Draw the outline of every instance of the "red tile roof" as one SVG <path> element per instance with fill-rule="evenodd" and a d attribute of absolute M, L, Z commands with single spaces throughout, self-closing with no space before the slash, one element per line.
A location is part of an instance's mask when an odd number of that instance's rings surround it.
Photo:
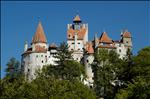
<path fill-rule="evenodd" d="M 113 43 L 112 39 L 109 38 L 106 32 L 103 32 L 99 40 L 101 41 L 99 42 L 106 43 Z"/>
<path fill-rule="evenodd" d="M 124 36 L 122 37 L 130 38 L 131 37 L 131 33 L 126 30 L 122 35 Z"/>
<path fill-rule="evenodd" d="M 68 29 L 67 33 L 68 35 L 68 39 L 74 39 L 75 33 L 77 33 L 77 37 L 79 37 L 76 39 L 84 39 L 84 37 L 86 33 L 87 29 L 86 28 L 82 28 L 79 30 L 74 30 L 71 28 L 72 29 Z"/>
<path fill-rule="evenodd" d="M 36 32 L 32 40 L 32 43 L 43 42 L 41 43 L 46 43 L 47 41 L 43 28 L 41 22 L 39 22 Z"/>
<path fill-rule="evenodd" d="M 98 48 L 107 48 L 112 49 L 116 49 L 116 47 L 115 46 L 111 46 L 107 45 L 108 46 L 104 45 L 106 46 L 103 45 L 99 45 L 101 46 L 98 46 Z"/>
<path fill-rule="evenodd" d="M 36 46 L 35 47 L 35 52 L 46 52 L 47 51 L 46 48 L 42 47 L 38 45 Z"/>
<path fill-rule="evenodd" d="M 88 54 L 93 54 L 94 52 L 94 50 L 92 46 L 92 42 L 87 42 L 86 45 L 86 50 Z"/>
<path fill-rule="evenodd" d="M 76 15 L 74 19 L 72 20 L 75 21 L 81 21 L 80 17 L 78 16 L 80 15 Z"/>

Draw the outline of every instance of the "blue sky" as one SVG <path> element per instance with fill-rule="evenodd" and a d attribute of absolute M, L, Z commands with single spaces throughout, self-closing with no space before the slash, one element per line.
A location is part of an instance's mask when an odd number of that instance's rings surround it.
<path fill-rule="evenodd" d="M 66 36 L 67 24 L 72 22 L 73 18 L 78 12 L 83 22 L 88 23 L 89 27 L 89 40 L 92 40 L 97 31 L 99 37 L 104 29 L 108 33 L 109 37 L 115 40 L 120 40 L 120 31 L 124 29 L 128 29 L 132 33 L 133 45 L 133 53 L 135 54 L 142 48 L 146 46 L 150 45 L 150 2 L 148 1 L 110 1 L 82 1 L 60 1 L 37 1 L 39 2 L 33 1 L 12 1 L 14 2 L 8 1 L 2 2 L 1 4 L 1 67 L 1 76 L 4 77 L 5 73 L 4 71 L 6 67 L 6 63 L 8 62 L 11 57 L 15 57 L 16 59 L 21 60 L 21 55 L 23 51 L 25 40 L 30 44 L 33 36 L 36 30 L 38 23 L 38 16 L 41 19 L 48 42 L 49 43 L 56 42 L 54 43 L 58 44 L 63 41 L 66 41 Z"/>

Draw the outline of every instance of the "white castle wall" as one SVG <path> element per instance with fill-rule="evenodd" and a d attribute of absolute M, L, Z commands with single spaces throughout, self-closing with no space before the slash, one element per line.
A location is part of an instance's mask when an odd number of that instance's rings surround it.
<path fill-rule="evenodd" d="M 89 86 L 93 86 L 93 81 L 94 83 L 93 78 L 94 76 L 91 65 L 92 64 L 94 60 L 94 56 L 92 54 L 90 55 L 84 55 L 84 60 L 85 68 L 85 72 L 87 77 L 84 82 L 84 84 Z"/>
<path fill-rule="evenodd" d="M 51 53 L 55 53 L 58 51 L 54 50 L 50 50 L 52 51 L 48 51 L 44 53 L 45 52 L 39 52 L 41 53 L 36 52 L 32 52 L 28 54 L 24 54 L 22 57 L 22 65 L 24 70 L 25 76 L 26 74 L 26 79 L 27 79 L 31 80 L 36 78 L 36 72 L 38 69 L 42 69 L 44 65 L 48 65 L 53 64 L 51 65 L 56 65 L 55 61 L 58 60 L 53 56 L 56 55 Z M 44 45 L 43 43 L 42 45 Z"/>
<path fill-rule="evenodd" d="M 119 58 L 123 59 L 126 55 L 127 49 L 123 43 L 117 43 L 115 44 L 116 50 L 116 51 L 119 55 Z"/>

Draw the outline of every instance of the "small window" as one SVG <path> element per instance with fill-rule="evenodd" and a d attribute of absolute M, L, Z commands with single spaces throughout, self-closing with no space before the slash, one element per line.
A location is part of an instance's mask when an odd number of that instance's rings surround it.
<path fill-rule="evenodd" d="M 47 57 L 47 55 L 44 56 Z"/>
<path fill-rule="evenodd" d="M 77 43 L 80 44 L 80 42 Z"/>
<path fill-rule="evenodd" d="M 42 62 L 43 64 L 43 59 Z"/>
<path fill-rule="evenodd" d="M 43 55 L 40 56 L 43 57 Z"/>
<path fill-rule="evenodd" d="M 74 39 L 74 36 L 73 37 Z"/>
<path fill-rule="evenodd" d="M 90 60 L 87 60 L 87 64 L 89 61 Z"/>
<path fill-rule="evenodd" d="M 73 50 L 72 48 L 71 50 Z"/>
<path fill-rule="evenodd" d="M 121 47 L 121 44 L 119 44 L 119 47 Z"/>
<path fill-rule="evenodd" d="M 79 48 L 78 50 L 80 50 Z"/>
<path fill-rule="evenodd" d="M 128 41 L 125 42 L 128 43 Z"/>
<path fill-rule="evenodd" d="M 28 69 L 28 73 L 30 70 L 31 69 Z"/>
<path fill-rule="evenodd" d="M 70 37 L 70 35 L 67 36 Z"/>
<path fill-rule="evenodd" d="M 119 49 L 119 52 L 121 52 L 121 49 Z"/>
<path fill-rule="evenodd" d="M 78 58 L 75 59 L 78 60 Z"/>
<path fill-rule="evenodd" d="M 50 56 L 49 57 L 50 59 Z"/>
<path fill-rule="evenodd" d="M 38 55 L 35 56 L 38 58 Z"/>
<path fill-rule="evenodd" d="M 75 42 L 71 43 L 74 44 L 74 43 Z"/>

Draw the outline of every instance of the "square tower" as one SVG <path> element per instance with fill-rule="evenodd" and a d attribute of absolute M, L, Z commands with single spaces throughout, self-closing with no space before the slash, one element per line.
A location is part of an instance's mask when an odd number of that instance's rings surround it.
<path fill-rule="evenodd" d="M 74 19 L 73 18 L 73 22 L 72 24 L 68 24 L 67 33 L 67 43 L 69 48 L 70 49 L 68 50 L 73 52 L 72 56 L 73 55 L 74 60 L 78 60 L 76 61 L 81 62 L 79 61 L 83 58 L 84 48 L 85 45 L 87 41 L 88 43 L 88 24 L 81 23 L 83 22 L 81 20 L 79 16 L 80 15 L 76 15 Z"/>

